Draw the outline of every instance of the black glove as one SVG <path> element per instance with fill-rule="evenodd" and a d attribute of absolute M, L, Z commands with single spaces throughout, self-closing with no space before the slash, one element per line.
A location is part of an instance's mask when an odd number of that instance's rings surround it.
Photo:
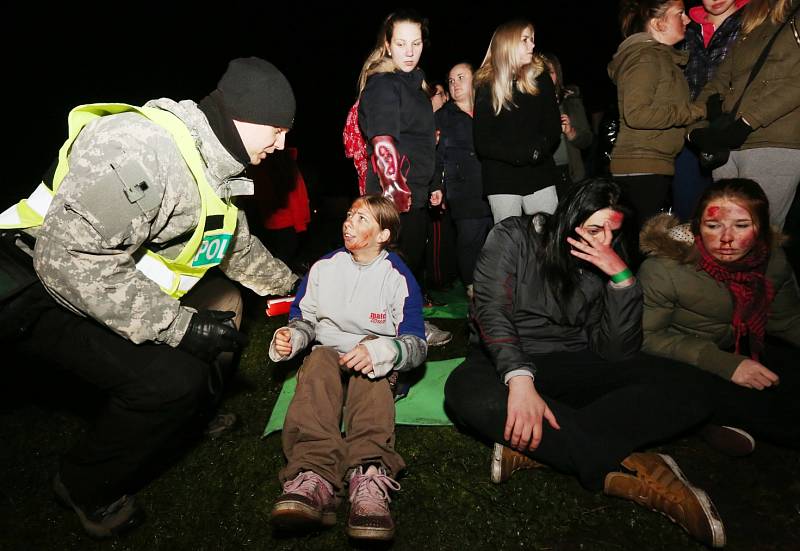
<path fill-rule="evenodd" d="M 707 114 L 706 115 L 706 120 L 713 121 L 719 117 L 723 112 L 722 107 L 723 101 L 721 96 L 718 92 L 708 97 L 706 103 Z"/>
<path fill-rule="evenodd" d="M 232 320 L 235 316 L 235 312 L 207 310 L 193 314 L 188 328 L 178 347 L 191 354 L 205 361 L 212 362 L 221 352 L 234 352 L 248 343 L 247 337 L 236 329 Z"/>
<path fill-rule="evenodd" d="M 689 140 L 699 151 L 713 153 L 726 150 L 724 146 L 721 142 L 720 134 L 716 129 L 710 128 L 700 128 L 691 131 L 689 135 Z"/>
<path fill-rule="evenodd" d="M 744 143 L 753 130 L 743 119 L 739 118 L 725 130 L 720 132 L 721 143 L 727 148 L 732 150 L 739 149 Z"/>
<path fill-rule="evenodd" d="M 720 127 L 712 127 L 696 129 L 691 132 L 689 136 L 690 142 L 699 148 L 700 151 L 712 153 L 728 150 L 739 149 L 753 130 L 751 127 L 740 118 L 731 124 L 724 128 Z"/>

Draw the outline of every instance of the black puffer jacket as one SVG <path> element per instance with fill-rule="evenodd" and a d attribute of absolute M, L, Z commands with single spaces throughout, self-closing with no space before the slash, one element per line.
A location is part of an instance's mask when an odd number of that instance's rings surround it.
<path fill-rule="evenodd" d="M 503 108 L 497 116 L 493 111 L 491 91 L 488 86 L 481 86 L 476 90 L 474 121 L 474 134 L 475 148 L 481 161 L 485 195 L 500 194 L 527 195 L 556 184 L 558 179 L 552 154 L 558 146 L 561 132 L 560 115 L 552 81 L 546 72 L 537 78 L 539 95 L 521 93 L 515 87 L 512 99 L 514 106 L 509 110 Z M 534 162 L 533 155 L 534 149 L 541 151 L 541 157 Z"/>
<path fill-rule="evenodd" d="M 380 73 L 370 76 L 361 95 L 358 115 L 360 127 L 366 138 L 369 156 L 374 152 L 370 141 L 376 136 L 387 135 L 393 137 L 400 157 L 406 156 L 410 166 L 407 176 L 407 182 L 412 192 L 412 208 L 423 208 L 427 206 L 429 193 L 441 188 L 430 186 L 433 176 L 435 160 L 435 131 L 432 107 L 429 99 L 421 87 L 425 75 L 419 68 L 407 73 L 399 71 Z M 366 182 L 367 193 L 382 193 L 379 182 L 370 162 Z M 401 169 L 405 173 L 405 164 Z"/>
<path fill-rule="evenodd" d="M 564 351 L 590 350 L 610 361 L 626 358 L 639 351 L 642 340 L 642 291 L 638 281 L 629 287 L 616 288 L 590 271 L 581 272 L 579 287 L 568 302 L 558 298 L 543 284 L 540 261 L 537 257 L 539 242 L 532 216 L 510 217 L 497 224 L 490 232 L 477 263 L 474 275 L 474 296 L 472 308 L 473 342 L 479 337 L 482 345 L 492 359 L 501 378 L 511 371 L 524 370 L 535 373 L 536 367 L 532 355 Z"/>
<path fill-rule="evenodd" d="M 472 117 L 463 111 L 453 102 L 448 102 L 435 113 L 436 128 L 440 132 L 436 152 L 436 160 L 435 181 L 442 182 L 446 193 L 448 207 L 454 219 L 477 218 L 491 216 L 491 211 L 488 203 L 484 196 L 481 175 L 481 164 L 476 155 L 473 143 L 473 124 Z"/>

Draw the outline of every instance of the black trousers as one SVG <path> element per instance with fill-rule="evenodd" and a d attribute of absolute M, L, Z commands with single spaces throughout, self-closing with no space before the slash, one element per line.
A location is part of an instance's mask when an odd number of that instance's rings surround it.
<path fill-rule="evenodd" d="M 647 220 L 669 206 L 671 202 L 671 190 L 672 176 L 653 174 L 625 176 L 614 176 L 614 181 L 620 185 L 624 196 L 635 211 L 637 226 L 640 230 Z"/>
<path fill-rule="evenodd" d="M 608 362 L 589 351 L 544 354 L 533 359 L 537 367 L 535 386 L 554 414 L 561 428 L 556 430 L 543 420 L 543 436 L 539 447 L 528 455 L 563 472 L 577 476 L 583 486 L 591 490 L 602 490 L 606 473 L 618 470 L 621 461 L 638 448 L 668 439 L 706 420 L 711 415 L 711 405 L 704 399 L 703 384 L 695 384 L 696 369 L 657 358 L 643 355 L 622 362 Z M 484 440 L 508 444 L 503 435 L 506 420 L 508 391 L 500 379 L 491 361 L 480 348 L 472 346 L 464 363 L 450 375 L 445 387 L 445 402 L 456 422 L 475 432 Z"/>
<path fill-rule="evenodd" d="M 398 245 L 404 260 L 416 279 L 419 286 L 424 289 L 425 256 L 427 241 L 427 231 L 429 220 L 427 208 L 412 208 L 408 211 L 400 214 L 401 226 Z"/>
<path fill-rule="evenodd" d="M 462 282 L 465 286 L 473 283 L 473 275 L 476 262 L 487 236 L 493 225 L 493 218 L 490 216 L 479 218 L 464 218 L 454 220 L 456 231 L 457 255 L 459 274 Z"/>
<path fill-rule="evenodd" d="M 456 234 L 456 227 L 448 209 L 428 208 L 428 215 L 429 219 L 428 224 L 426 255 L 426 287 L 441 289 L 450 285 L 458 276 Z"/>
<path fill-rule="evenodd" d="M 776 444 L 794 448 L 800 448 L 800 371 L 798 371 L 800 354 L 798 348 L 778 343 L 768 343 L 760 356 L 761 363 L 780 376 L 779 385 L 762 390 L 750 389 L 712 375 L 709 391 L 709 396 L 714 408 L 714 423 L 738 427 L 750 432 L 754 437 L 766 440 Z"/>
<path fill-rule="evenodd" d="M 181 440 L 188 427 L 199 428 L 205 419 L 213 394 L 220 391 L 219 375 L 211 366 L 189 354 L 166 345 L 148 343 L 136 345 L 92 320 L 75 315 L 57 304 L 38 283 L 27 291 L 25 298 L 36 315 L 26 320 L 25 330 L 9 344 L 12 357 L 22 365 L 41 365 L 72 373 L 104 393 L 106 397 L 102 410 L 84 438 L 61 459 L 61 478 L 74 500 L 88 510 L 107 504 L 130 491 L 164 449 Z M 225 282 L 233 303 L 212 309 L 234 309 L 238 291 L 230 282 Z M 202 290 L 203 281 L 196 287 L 201 297 L 210 289 Z"/>

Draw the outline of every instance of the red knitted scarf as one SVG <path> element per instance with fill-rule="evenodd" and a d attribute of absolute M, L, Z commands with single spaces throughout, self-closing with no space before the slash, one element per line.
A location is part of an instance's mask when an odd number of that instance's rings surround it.
<path fill-rule="evenodd" d="M 749 340 L 751 356 L 755 361 L 763 347 L 769 307 L 774 297 L 775 292 L 772 284 L 765 276 L 769 253 L 767 246 L 761 241 L 743 258 L 735 262 L 721 263 L 711 256 L 705 248 L 700 235 L 695 235 L 695 244 L 701 255 L 698 264 L 698 270 L 703 270 L 717 281 L 724 284 L 730 292 L 734 301 L 733 325 L 736 353 L 740 353 L 740 338 L 747 335 Z"/>

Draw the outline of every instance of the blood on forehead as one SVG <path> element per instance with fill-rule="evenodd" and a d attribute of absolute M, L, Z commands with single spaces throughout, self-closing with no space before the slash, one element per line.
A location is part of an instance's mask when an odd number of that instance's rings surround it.
<path fill-rule="evenodd" d="M 624 216 L 622 212 L 616 211 L 611 211 L 608 218 L 609 222 L 621 224 L 623 220 Z"/>
<path fill-rule="evenodd" d="M 736 220 L 752 219 L 752 215 L 744 206 L 732 201 L 723 201 L 708 205 L 704 213 L 703 217 L 707 219 L 712 219 L 721 220 L 725 219 Z"/>

